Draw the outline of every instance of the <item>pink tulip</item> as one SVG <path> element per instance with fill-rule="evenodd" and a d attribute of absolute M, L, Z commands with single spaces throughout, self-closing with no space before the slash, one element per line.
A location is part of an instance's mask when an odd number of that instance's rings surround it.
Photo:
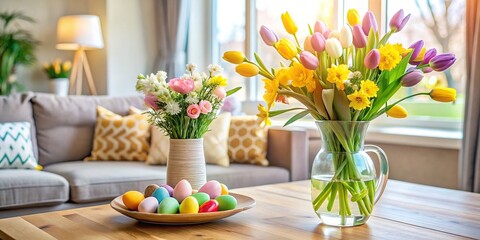
<path fill-rule="evenodd" d="M 199 107 L 202 114 L 207 114 L 211 112 L 212 110 L 212 106 L 210 102 L 206 100 L 201 100 L 199 103 Z"/>
<path fill-rule="evenodd" d="M 321 52 L 325 50 L 325 39 L 321 33 L 317 32 L 313 34 L 311 38 L 311 44 L 314 50 L 318 52 Z"/>
<path fill-rule="evenodd" d="M 421 69 L 423 73 L 429 73 L 433 71 L 434 70 L 430 67 L 424 67 Z"/>
<path fill-rule="evenodd" d="M 158 98 L 152 94 L 149 94 L 145 96 L 144 101 L 145 105 L 155 110 L 159 110 L 161 108 L 157 105 L 158 99 Z"/>
<path fill-rule="evenodd" d="M 311 53 L 307 51 L 302 51 L 300 54 L 300 60 L 303 66 L 308 69 L 313 70 L 315 70 L 318 66 L 319 63 L 317 57 L 315 56 Z"/>
<path fill-rule="evenodd" d="M 226 92 L 224 88 L 222 87 L 218 87 L 214 90 L 213 94 L 219 98 L 220 99 L 224 99 L 226 96 Z"/>
<path fill-rule="evenodd" d="M 314 32 L 318 32 L 322 34 L 324 34 L 328 29 L 327 25 L 323 22 L 318 20 L 318 21 L 315 22 L 314 28 Z"/>
<path fill-rule="evenodd" d="M 278 43 L 278 36 L 271 30 L 265 26 L 262 25 L 260 31 L 260 35 L 265 43 L 266 44 L 269 46 L 273 46 L 277 41 Z"/>
<path fill-rule="evenodd" d="M 412 44 L 409 48 L 413 50 L 409 63 L 413 65 L 417 65 L 419 63 L 415 64 L 414 62 L 414 59 L 417 58 L 422 49 L 424 45 L 424 41 L 422 40 L 420 40 Z"/>
<path fill-rule="evenodd" d="M 367 43 L 367 39 L 363 31 L 360 26 L 361 25 L 355 25 L 353 28 L 353 45 L 357 48 L 363 48 L 365 47 Z"/>
<path fill-rule="evenodd" d="M 390 21 L 389 25 L 393 32 L 397 32 L 401 31 L 408 21 L 411 15 L 412 14 L 408 14 L 405 18 L 403 8 L 396 13 L 393 16 Z"/>
<path fill-rule="evenodd" d="M 192 104 L 187 107 L 187 113 L 188 117 L 193 118 L 191 119 L 196 119 L 200 116 L 201 112 L 199 105 L 196 104 Z"/>
<path fill-rule="evenodd" d="M 332 33 L 332 30 L 327 30 L 323 33 L 323 37 L 326 39 L 330 38 L 330 34 Z"/>
<path fill-rule="evenodd" d="M 369 69 L 375 69 L 378 65 L 380 61 L 380 54 L 378 50 L 376 49 L 372 49 L 366 56 L 364 60 L 364 65 Z"/>
<path fill-rule="evenodd" d="M 304 50 L 309 51 L 309 52 L 314 53 L 315 51 L 312 46 L 311 41 L 311 36 L 307 36 L 304 41 Z"/>
<path fill-rule="evenodd" d="M 194 90 L 194 81 L 190 79 L 173 78 L 175 79 L 171 79 L 168 83 L 169 86 L 172 90 L 181 94 L 186 94 Z"/>
<path fill-rule="evenodd" d="M 364 34 L 368 36 L 369 33 L 371 28 L 373 28 L 373 32 L 377 32 L 378 31 L 378 27 L 374 14 L 370 11 L 368 11 L 365 15 L 362 22 L 362 29 L 364 33 Z"/>

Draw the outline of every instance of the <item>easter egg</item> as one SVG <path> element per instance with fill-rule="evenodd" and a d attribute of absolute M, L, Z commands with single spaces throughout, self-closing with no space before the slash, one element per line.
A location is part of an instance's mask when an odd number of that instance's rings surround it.
<path fill-rule="evenodd" d="M 169 193 L 171 198 L 172 196 L 173 198 L 173 190 L 174 190 L 170 185 L 166 184 L 161 184 L 160 187 L 164 187 Z"/>
<path fill-rule="evenodd" d="M 144 192 L 144 196 L 145 198 L 150 197 L 151 197 L 154 191 L 160 187 L 156 184 L 151 184 L 149 185 L 148 185 Z"/>
<path fill-rule="evenodd" d="M 201 206 L 201 205 L 209 200 L 210 200 L 210 196 L 206 193 L 202 192 L 198 192 L 191 195 L 191 196 L 195 197 L 197 200 L 199 205 Z"/>
<path fill-rule="evenodd" d="M 156 198 L 154 197 L 148 197 L 143 200 L 143 202 L 142 200 L 138 206 L 138 210 L 139 212 L 150 213 L 155 213 L 157 210 L 158 206 L 158 202 Z"/>
<path fill-rule="evenodd" d="M 222 183 L 221 186 L 221 195 L 228 195 L 229 193 L 229 191 L 226 185 Z"/>
<path fill-rule="evenodd" d="M 187 214 L 198 213 L 199 209 L 199 205 L 197 200 L 196 198 L 192 196 L 189 196 L 185 198 L 180 205 L 179 212 L 182 214 Z"/>
<path fill-rule="evenodd" d="M 212 199 L 213 200 L 210 200 L 201 205 L 199 209 L 199 213 L 214 212 L 218 211 L 219 205 L 219 204 L 216 200 Z"/>
<path fill-rule="evenodd" d="M 204 184 L 199 190 L 199 192 L 203 192 L 208 194 L 212 200 L 213 199 L 214 199 L 221 194 L 222 189 L 220 184 L 219 182 L 215 180 L 211 180 Z"/>
<path fill-rule="evenodd" d="M 179 181 L 176 185 L 173 192 L 173 197 L 180 203 L 187 197 L 191 195 L 192 191 L 192 188 L 190 184 L 187 180 L 183 179 L 184 180 Z"/>
<path fill-rule="evenodd" d="M 160 187 L 154 191 L 152 195 L 152 197 L 155 197 L 157 199 L 158 203 L 161 203 L 163 199 L 170 197 L 168 190 L 163 187 Z"/>
<path fill-rule="evenodd" d="M 144 200 L 144 196 L 141 192 L 135 191 L 129 191 L 125 193 L 124 193 L 122 197 L 122 200 L 124 204 L 129 210 L 134 210 L 135 212 L 138 208 L 138 205 Z"/>
<path fill-rule="evenodd" d="M 214 199 L 219 203 L 218 211 L 222 211 L 235 209 L 236 205 L 237 205 L 237 201 L 233 196 L 229 195 L 221 195 Z"/>
<path fill-rule="evenodd" d="M 170 197 L 166 198 L 159 204 L 157 212 L 161 214 L 174 214 L 178 213 L 179 209 L 179 205 L 178 201 L 174 198 L 173 197 Z"/>

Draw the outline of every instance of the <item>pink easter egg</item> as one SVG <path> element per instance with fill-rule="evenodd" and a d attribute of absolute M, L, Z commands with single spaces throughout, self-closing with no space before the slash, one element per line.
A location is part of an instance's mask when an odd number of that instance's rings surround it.
<path fill-rule="evenodd" d="M 204 184 L 199 190 L 199 192 L 203 192 L 208 194 L 212 200 L 213 199 L 214 199 L 221 194 L 222 188 L 221 190 L 221 185 L 218 181 L 214 180 L 211 180 Z"/>
<path fill-rule="evenodd" d="M 191 195 L 192 193 L 192 188 L 190 184 L 187 180 L 183 179 L 177 183 L 173 191 L 173 197 L 180 203 L 187 197 Z"/>

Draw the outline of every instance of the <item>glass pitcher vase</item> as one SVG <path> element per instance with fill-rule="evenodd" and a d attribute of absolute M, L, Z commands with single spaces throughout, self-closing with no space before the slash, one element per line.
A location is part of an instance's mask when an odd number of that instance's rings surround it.
<path fill-rule="evenodd" d="M 365 224 L 373 210 L 375 204 L 383 193 L 388 177 L 388 162 L 384 151 L 376 145 L 364 145 L 365 137 L 369 122 L 354 121 L 315 121 L 321 133 L 322 145 L 313 162 L 311 180 L 311 191 L 312 203 L 314 210 L 324 224 L 334 226 L 355 226 Z M 373 152 L 378 156 L 380 169 L 378 178 L 372 158 L 366 152 Z"/>

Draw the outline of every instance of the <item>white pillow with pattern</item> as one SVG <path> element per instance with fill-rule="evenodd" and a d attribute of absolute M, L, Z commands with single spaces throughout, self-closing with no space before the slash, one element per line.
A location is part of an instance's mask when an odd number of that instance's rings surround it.
<path fill-rule="evenodd" d="M 0 169 L 9 169 L 13 168 L 26 169 L 35 169 L 37 166 L 37 161 L 33 153 L 33 147 L 31 137 L 30 135 L 31 131 L 31 126 L 29 122 L 9 122 L 5 123 L 0 123 Z"/>

